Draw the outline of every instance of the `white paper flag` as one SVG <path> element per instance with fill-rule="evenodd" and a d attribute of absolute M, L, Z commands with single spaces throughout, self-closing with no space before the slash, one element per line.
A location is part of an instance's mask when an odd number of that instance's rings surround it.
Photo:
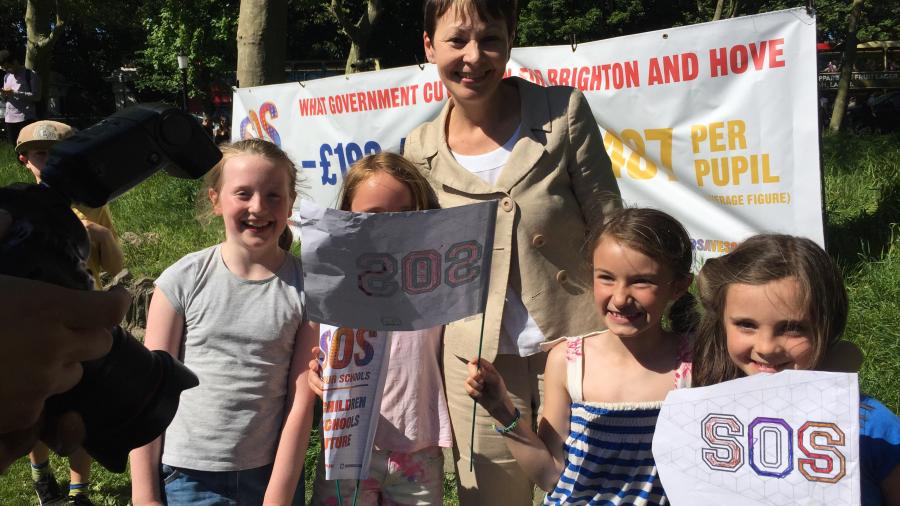
<path fill-rule="evenodd" d="M 355 213 L 319 207 L 305 200 L 301 204 L 302 259 L 309 320 L 330 325 L 375 330 L 420 330 L 455 321 L 483 311 L 489 274 L 496 209 L 496 200 L 446 209 L 398 213 Z"/>

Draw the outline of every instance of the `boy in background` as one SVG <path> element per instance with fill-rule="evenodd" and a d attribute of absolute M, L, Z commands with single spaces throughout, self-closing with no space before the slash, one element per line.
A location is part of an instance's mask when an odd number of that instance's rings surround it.
<path fill-rule="evenodd" d="M 104 271 L 112 275 L 117 274 L 123 268 L 123 255 L 114 231 L 110 212 L 107 205 L 97 208 L 92 208 L 80 205 L 73 205 L 72 209 L 84 225 L 90 240 L 90 252 L 88 267 L 94 280 L 95 289 L 101 287 L 100 274 Z M 31 171 L 37 181 L 41 181 L 41 173 L 47 162 L 49 151 L 54 144 L 74 134 L 75 130 L 67 124 L 53 121 L 39 121 L 25 126 L 18 135 L 15 150 L 21 163 Z M 39 441 L 30 454 L 33 485 L 41 504 L 58 504 L 64 500 L 49 464 L 49 448 Z M 70 455 L 70 481 L 68 497 L 69 503 L 83 506 L 93 505 L 87 494 L 89 486 L 91 458 L 82 448 Z"/>

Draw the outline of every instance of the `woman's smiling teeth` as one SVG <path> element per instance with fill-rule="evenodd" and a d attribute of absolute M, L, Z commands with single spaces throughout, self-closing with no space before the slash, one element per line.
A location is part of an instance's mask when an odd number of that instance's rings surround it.
<path fill-rule="evenodd" d="M 458 75 L 463 79 L 475 81 L 482 79 L 488 74 L 488 71 L 482 71 L 478 72 L 459 72 Z"/>

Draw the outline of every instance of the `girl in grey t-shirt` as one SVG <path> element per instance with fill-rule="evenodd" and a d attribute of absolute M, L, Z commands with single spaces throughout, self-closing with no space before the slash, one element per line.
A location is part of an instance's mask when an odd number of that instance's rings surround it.
<path fill-rule="evenodd" d="M 199 387 L 183 392 L 178 412 L 164 437 L 131 453 L 134 505 L 150 503 L 192 504 L 202 501 L 254 504 L 267 502 L 303 504 L 302 466 L 310 431 L 314 396 L 307 387 L 306 352 L 317 344 L 317 327 L 305 318 L 302 269 L 299 260 L 287 251 L 291 240 L 287 222 L 296 194 L 296 169 L 282 150 L 269 142 L 250 138 L 223 148 L 223 159 L 207 174 L 208 192 L 214 213 L 224 219 L 225 242 L 185 256 L 159 276 L 150 306 L 145 343 L 148 348 L 164 350 L 181 359 L 200 379 Z"/>

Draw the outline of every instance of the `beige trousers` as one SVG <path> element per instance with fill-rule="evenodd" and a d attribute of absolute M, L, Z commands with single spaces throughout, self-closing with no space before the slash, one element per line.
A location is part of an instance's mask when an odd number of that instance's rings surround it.
<path fill-rule="evenodd" d="M 465 393 L 464 382 L 468 375 L 467 364 L 455 355 L 444 353 L 444 369 L 446 390 L 455 441 L 454 452 L 458 480 L 457 487 L 460 506 L 478 506 L 493 505 L 526 506 L 532 504 L 535 494 L 535 487 L 522 471 L 508 450 L 503 437 L 492 428 L 494 421 L 480 405 L 475 412 L 474 455 L 474 469 L 470 470 L 469 448 L 472 431 L 473 400 Z M 504 379 L 514 406 L 520 410 L 522 423 L 528 423 L 536 427 L 543 395 L 543 376 L 546 359 L 545 352 L 527 357 L 521 357 L 513 355 L 498 355 L 493 364 Z M 544 493 L 538 489 L 538 495 L 542 498 Z"/>

